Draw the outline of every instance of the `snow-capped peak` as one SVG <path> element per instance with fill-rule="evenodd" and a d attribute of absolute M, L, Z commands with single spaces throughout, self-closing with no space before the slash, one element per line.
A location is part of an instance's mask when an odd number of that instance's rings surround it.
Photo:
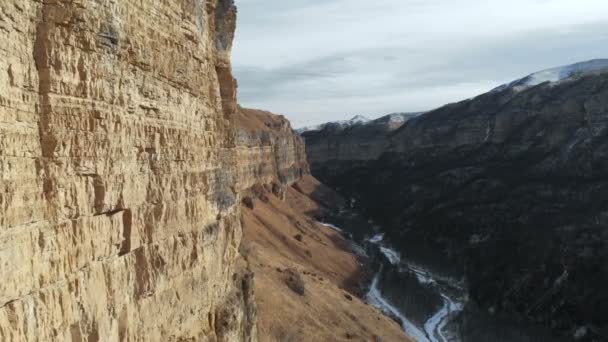
<path fill-rule="evenodd" d="M 395 113 L 387 115 L 388 122 L 391 123 L 403 123 L 414 117 L 419 115 L 419 113 Z"/>
<path fill-rule="evenodd" d="M 509 88 L 519 91 L 547 82 L 552 83 L 556 83 L 575 79 L 583 76 L 608 72 L 608 59 L 596 59 L 587 61 L 565 66 L 543 70 L 529 75 L 528 76 L 497 88 L 493 91 L 500 91 Z"/>
<path fill-rule="evenodd" d="M 575 76 L 580 76 L 595 73 L 599 73 L 608 71 L 608 59 L 597 59 L 595 60 L 587 61 L 566 66 L 549 69 L 532 74 L 527 77 L 525 84 L 529 86 L 534 86 L 546 82 L 557 82 Z"/>
<path fill-rule="evenodd" d="M 302 128 L 296 129 L 296 132 L 300 134 L 309 131 L 321 130 L 329 125 L 333 125 L 344 128 L 359 124 L 364 124 L 370 122 L 371 120 L 364 116 L 360 115 L 357 115 L 348 120 L 343 120 L 316 125 L 304 127 Z"/>
<path fill-rule="evenodd" d="M 370 121 L 370 119 L 364 116 L 360 115 L 357 115 L 355 116 L 346 122 L 353 124 L 360 123 L 365 123 Z"/>

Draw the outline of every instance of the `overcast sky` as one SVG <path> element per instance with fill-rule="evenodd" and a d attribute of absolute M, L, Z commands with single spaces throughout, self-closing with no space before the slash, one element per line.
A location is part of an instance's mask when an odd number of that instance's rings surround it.
<path fill-rule="evenodd" d="M 245 106 L 269 110 L 286 115 L 295 127 L 348 118 L 358 114 L 374 117 L 393 112 L 407 112 L 428 110 L 447 103 L 465 99 L 487 91 L 501 84 L 547 68 L 595 58 L 608 58 L 608 0 L 236 0 L 239 12 L 237 34 L 233 52 L 233 67 L 239 83 L 239 102 Z"/>

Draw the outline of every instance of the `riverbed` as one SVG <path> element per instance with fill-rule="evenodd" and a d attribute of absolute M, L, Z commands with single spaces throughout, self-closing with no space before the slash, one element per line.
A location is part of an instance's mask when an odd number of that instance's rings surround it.
<path fill-rule="evenodd" d="M 379 284 L 382 273 L 382 268 L 377 272 L 373 280 L 367 295 L 368 303 L 380 309 L 384 312 L 397 317 L 402 321 L 403 329 L 411 336 L 420 342 L 439 342 L 458 341 L 459 339 L 447 329 L 450 320 L 454 318 L 463 310 L 466 299 L 466 296 L 462 295 L 456 297 L 452 294 L 449 295 L 443 292 L 440 284 L 445 283 L 445 279 L 439 279 L 429 272 L 402 260 L 400 254 L 384 242 L 384 238 L 382 234 L 376 234 L 367 241 L 379 247 L 380 252 L 383 254 L 390 264 L 400 267 L 402 272 L 408 272 L 416 276 L 416 280 L 423 286 L 427 286 L 441 296 L 443 304 L 439 310 L 426 320 L 423 326 L 418 326 L 405 316 L 403 312 L 398 308 L 391 304 L 389 300 L 383 297 Z M 463 292 L 461 288 L 455 285 L 451 292 Z"/>
<path fill-rule="evenodd" d="M 455 279 L 453 275 L 448 275 L 434 272 L 422 264 L 413 262 L 399 253 L 386 238 L 381 227 L 375 226 L 371 220 L 364 220 L 352 211 L 344 210 L 335 215 L 323 218 L 324 224 L 349 238 L 354 252 L 369 259 L 374 273 L 368 288 L 365 298 L 370 305 L 376 307 L 399 323 L 407 334 L 418 342 L 520 342 L 563 341 L 549 335 L 546 330 L 524 324 L 505 316 L 500 317 L 479 309 L 475 304 L 469 301 L 468 291 L 464 279 Z"/>
<path fill-rule="evenodd" d="M 369 304 L 379 309 L 387 315 L 399 321 L 405 332 L 417 341 L 422 342 L 455 342 L 459 340 L 449 328 L 450 321 L 456 317 L 463 309 L 466 297 L 462 288 L 456 285 L 449 291 L 441 290 L 449 283 L 443 278 L 437 277 L 420 267 L 409 263 L 402 259 L 400 253 L 391 247 L 384 239 L 384 235 L 380 233 L 364 239 L 360 243 L 353 242 L 353 249 L 358 254 L 371 255 L 375 252 L 383 257 L 377 264 L 377 269 L 365 298 Z M 411 279 L 424 290 L 428 291 L 428 295 L 435 295 L 441 303 L 436 310 L 412 315 L 417 317 L 410 317 L 406 311 L 399 303 L 393 301 L 384 294 L 387 283 L 383 281 L 383 272 L 389 267 L 397 269 L 400 273 L 412 275 Z M 322 224 L 344 234 L 346 230 L 330 223 L 322 223 Z"/>

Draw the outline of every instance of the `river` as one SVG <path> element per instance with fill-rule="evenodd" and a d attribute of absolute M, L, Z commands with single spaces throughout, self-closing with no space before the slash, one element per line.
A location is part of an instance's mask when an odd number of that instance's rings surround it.
<path fill-rule="evenodd" d="M 509 316 L 495 314 L 479 308 L 474 302 L 469 300 L 468 290 L 464 280 L 434 272 L 423 264 L 413 262 L 399 253 L 385 236 L 381 227 L 375 226 L 371 220 L 366 220 L 351 210 L 342 210 L 322 218 L 322 220 L 333 223 L 321 223 L 339 232 L 349 239 L 354 252 L 369 259 L 375 273 L 366 294 L 366 299 L 369 304 L 376 307 L 400 323 L 406 333 L 418 342 L 525 342 L 566 341 L 551 335 L 546 329 L 523 323 Z"/>
<path fill-rule="evenodd" d="M 460 341 L 454 333 L 450 332 L 447 328 L 451 320 L 463 309 L 466 298 L 463 288 L 455 284 L 451 285 L 449 280 L 435 276 L 422 268 L 403 261 L 399 253 L 384 241 L 384 234 L 377 234 L 364 240 L 368 246 L 365 246 L 352 242 L 355 253 L 367 255 L 370 247 L 376 247 L 390 265 L 399 268 L 399 272 L 409 273 L 414 276 L 419 285 L 426 288 L 441 299 L 442 303 L 439 309 L 426 317 L 409 317 L 399 305 L 393 302 L 383 294 L 382 285 L 382 277 L 384 268 L 389 266 L 381 263 L 373 278 L 365 298 L 369 304 L 381 310 L 387 315 L 395 318 L 400 321 L 404 331 L 418 342 L 455 342 Z M 345 230 L 333 224 L 327 223 L 320 223 L 343 234 Z M 452 286 L 451 293 L 441 291 L 445 286 Z M 454 293 L 461 293 L 461 296 L 454 296 Z M 423 324 L 416 324 L 422 320 Z"/>
<path fill-rule="evenodd" d="M 382 267 L 375 275 L 367 295 L 368 303 L 380 309 L 387 314 L 398 317 L 402 322 L 403 329 L 412 337 L 421 342 L 447 342 L 460 340 L 454 335 L 446 330 L 448 323 L 459 313 L 463 310 L 466 297 L 454 298 L 452 296 L 442 292 L 439 284 L 445 283 L 445 279 L 438 279 L 429 272 L 401 260 L 400 254 L 396 251 L 384 243 L 384 239 L 382 234 L 377 234 L 367 241 L 378 246 L 381 252 L 391 264 L 400 267 L 402 271 L 411 273 L 415 275 L 418 282 L 422 285 L 433 289 L 441 296 L 443 303 L 440 309 L 427 319 L 423 326 L 419 327 L 409 319 L 396 307 L 387 299 L 383 297 L 382 292 L 379 286 L 382 273 Z M 455 289 L 462 290 L 460 287 L 453 285 Z"/>

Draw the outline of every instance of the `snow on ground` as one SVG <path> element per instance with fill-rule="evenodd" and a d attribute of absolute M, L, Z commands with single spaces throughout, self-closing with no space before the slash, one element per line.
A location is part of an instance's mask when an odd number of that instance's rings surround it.
<path fill-rule="evenodd" d="M 546 82 L 556 82 L 575 76 L 598 72 L 604 69 L 608 69 L 608 59 L 599 59 L 578 63 L 566 66 L 544 70 L 533 74 L 529 76 L 526 85 L 531 86 L 537 85 Z"/>
<path fill-rule="evenodd" d="M 443 304 L 442 308 L 426 321 L 423 327 L 419 328 L 405 317 L 403 313 L 388 300 L 384 298 L 379 288 L 380 277 L 382 270 L 381 268 L 374 277 L 366 298 L 369 304 L 381 310 L 386 314 L 399 318 L 401 320 L 404 331 L 418 342 L 446 342 L 451 339 L 446 336 L 444 331 L 453 314 L 463 310 L 463 303 L 457 302 L 441 292 L 439 292 L 443 300 Z M 372 243 L 376 244 L 392 265 L 400 265 L 401 259 L 400 253 L 381 243 L 384 239 L 384 234 L 379 233 L 367 240 Z M 407 264 L 405 266 L 408 270 L 416 275 L 418 281 L 422 284 L 427 284 L 431 285 L 436 282 L 433 275 L 423 269 Z M 365 250 L 357 244 L 351 241 L 351 247 L 357 255 L 366 255 Z M 317 222 L 320 224 L 330 228 L 339 232 L 344 232 L 341 228 L 329 223 Z"/>
<path fill-rule="evenodd" d="M 444 335 L 444 331 L 445 327 L 449 321 L 451 315 L 455 313 L 463 310 L 463 304 L 455 302 L 450 298 L 442 294 L 442 296 L 444 303 L 443 307 L 430 318 L 424 325 L 425 332 L 432 342 L 442 342 L 449 341 L 449 337 Z"/>
<path fill-rule="evenodd" d="M 493 90 L 496 91 L 501 91 L 510 88 L 519 91 L 547 82 L 554 83 L 575 79 L 582 76 L 593 74 L 598 74 L 608 72 L 608 59 L 595 59 L 592 60 L 564 66 L 544 70 L 531 74 L 526 77 L 504 85 L 503 85 Z"/>
<path fill-rule="evenodd" d="M 345 122 L 350 125 L 351 125 L 359 123 L 366 123 L 370 121 L 370 119 L 364 116 L 360 115 L 356 115 L 356 116 Z"/>
<path fill-rule="evenodd" d="M 400 263 L 401 259 L 400 254 L 394 250 L 380 245 L 380 249 L 382 253 L 386 256 L 390 263 L 394 265 L 398 265 Z"/>
<path fill-rule="evenodd" d="M 322 225 L 330 228 L 337 231 L 342 233 L 343 231 L 342 229 L 332 224 L 328 223 L 320 222 L 316 222 Z"/>
<path fill-rule="evenodd" d="M 372 243 L 376 244 L 382 241 L 384 237 L 384 234 L 377 234 L 368 240 Z"/>
<path fill-rule="evenodd" d="M 430 276 L 429 276 L 427 272 L 421 270 L 414 267 L 410 265 L 408 265 L 408 269 L 413 272 L 416 276 L 419 283 L 424 284 L 430 284 L 435 282 L 435 280 Z"/>
<path fill-rule="evenodd" d="M 367 300 L 369 304 L 381 310 L 386 314 L 399 318 L 402 322 L 402 327 L 407 334 L 418 342 L 430 342 L 423 331 L 419 329 L 402 314 L 401 312 L 382 296 L 378 286 L 381 270 L 375 276 L 367 296 Z"/>
<path fill-rule="evenodd" d="M 360 115 L 357 115 L 352 118 L 348 120 L 343 120 L 315 125 L 300 128 L 295 130 L 299 134 L 310 131 L 322 130 L 324 128 L 329 125 L 337 125 L 343 127 L 349 127 L 358 124 L 364 124 L 370 122 L 371 120 L 364 116 Z"/>
<path fill-rule="evenodd" d="M 427 342 L 445 342 L 450 341 L 449 337 L 445 335 L 445 329 L 451 318 L 455 314 L 463 310 L 464 306 L 462 302 L 458 302 L 452 299 L 443 293 L 439 292 L 443 300 L 443 307 L 427 320 L 423 327 L 424 332 L 411 322 L 395 307 L 386 299 L 382 297 L 382 295 L 378 288 L 378 284 L 381 270 L 375 276 L 370 289 L 367 295 L 368 302 L 372 305 L 379 308 L 385 312 L 394 316 L 398 317 L 402 320 L 404 329 L 407 333 L 418 341 Z M 384 234 L 378 234 L 369 239 L 369 241 L 376 244 L 387 258 L 391 264 L 396 265 L 401 263 L 400 254 L 394 250 L 381 244 L 384 238 Z M 416 276 L 419 283 L 431 286 L 437 282 L 434 276 L 425 270 L 406 263 L 405 267 Z"/>

